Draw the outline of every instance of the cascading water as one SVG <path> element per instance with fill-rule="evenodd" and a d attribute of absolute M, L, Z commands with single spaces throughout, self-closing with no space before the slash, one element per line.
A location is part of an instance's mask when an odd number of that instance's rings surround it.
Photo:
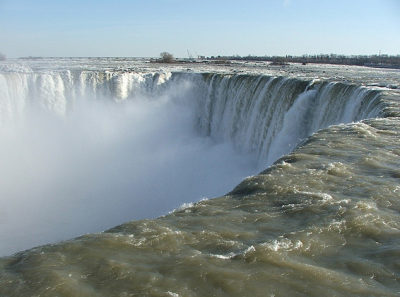
<path fill-rule="evenodd" d="M 378 91 L 352 85 L 333 83 L 306 81 L 290 78 L 241 75 L 223 75 L 216 74 L 207 76 L 208 90 L 205 101 L 200 108 L 199 125 L 203 133 L 210 136 L 217 141 L 233 141 L 237 149 L 243 152 L 252 152 L 257 154 L 262 161 L 262 166 L 266 167 L 270 165 L 281 156 L 290 152 L 301 141 L 320 129 L 339 123 L 348 123 L 376 116 L 381 112 L 380 108 L 375 108 L 380 100 L 380 92 Z"/>
<path fill-rule="evenodd" d="M 374 109 L 379 101 L 379 91 L 348 84 L 300 80 L 295 78 L 242 75 L 176 73 L 147 73 L 86 71 L 78 72 L 65 71 L 46 74 L 30 74 L 8 73 L 0 75 L 1 104 L 0 108 L 1 120 L 3 124 L 14 116 L 23 113 L 26 105 L 39 105 L 52 112 L 63 115 L 72 110 L 77 101 L 85 99 L 122 101 L 139 97 L 153 98 L 162 97 L 167 89 L 170 98 L 197 102 L 190 103 L 197 113 L 197 125 L 202 136 L 210 136 L 217 143 L 232 141 L 237 149 L 243 153 L 255 153 L 264 161 L 262 166 L 269 166 L 280 156 L 289 152 L 303 139 L 322 128 L 335 124 L 352 122 L 376 116 L 381 112 L 379 108 Z M 179 91 L 187 95 L 190 90 L 190 98 L 182 99 Z"/>

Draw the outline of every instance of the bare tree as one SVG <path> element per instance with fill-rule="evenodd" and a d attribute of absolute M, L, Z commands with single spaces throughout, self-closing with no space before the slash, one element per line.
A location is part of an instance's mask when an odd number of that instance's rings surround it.
<path fill-rule="evenodd" d="M 160 55 L 160 62 L 165 63 L 171 63 L 175 60 L 172 54 L 171 54 L 167 52 L 162 52 Z"/>
<path fill-rule="evenodd" d="M 0 61 L 5 61 L 6 60 L 6 56 L 4 54 L 0 52 Z"/>

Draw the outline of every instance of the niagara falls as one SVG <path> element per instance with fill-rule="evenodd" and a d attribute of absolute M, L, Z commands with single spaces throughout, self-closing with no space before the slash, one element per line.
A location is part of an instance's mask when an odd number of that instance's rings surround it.
<path fill-rule="evenodd" d="M 400 296 L 400 17 L 400 0 L 311 1 L 275 0 L 195 1 L 171 0 L 0 1 L 0 297 L 287 297 L 384 297 Z"/>
<path fill-rule="evenodd" d="M 121 283 L 117 291 L 156 292 L 139 283 L 153 283 L 163 291 L 165 276 L 152 277 L 146 267 L 150 263 L 170 275 L 177 260 L 188 269 L 204 269 L 200 283 L 220 269 L 226 272 L 211 278 L 221 284 L 221 291 L 234 293 L 236 287 L 258 282 L 258 266 L 275 267 L 268 275 L 280 283 L 285 273 L 296 284 L 295 270 L 310 271 L 310 278 L 301 283 L 308 286 L 314 283 L 312 275 L 351 283 L 351 292 L 393 292 L 385 284 L 396 281 L 396 266 L 387 265 L 396 249 L 391 239 L 398 231 L 398 157 L 399 71 L 351 66 L 311 65 L 271 66 L 267 63 L 240 63 L 214 66 L 207 63 L 184 65 L 153 64 L 139 59 L 41 59 L 29 61 L 3 63 L 0 76 L 1 114 L 1 203 L 2 219 L 0 227 L 3 283 L 20 284 L 16 292 L 30 292 L 32 288 L 21 283 L 25 277 L 10 272 L 21 266 L 35 274 L 40 269 L 43 280 L 37 282 L 34 290 L 54 290 L 60 284 L 45 275 L 58 271 L 76 282 L 80 291 L 121 274 Z M 365 261 L 371 264 L 370 270 L 378 279 L 365 284 L 360 274 Z M 179 268 L 171 283 L 189 281 Z M 173 285 L 184 296 L 194 289 Z M 100 291 L 116 290 L 103 284 Z M 94 268 L 100 261 L 107 263 L 105 267 Z M 213 291 L 208 282 L 200 287 Z M 234 284 L 224 277 L 237 279 Z M 145 281 L 136 278 L 138 273 Z M 357 252 L 362 247 L 362 256 Z"/>

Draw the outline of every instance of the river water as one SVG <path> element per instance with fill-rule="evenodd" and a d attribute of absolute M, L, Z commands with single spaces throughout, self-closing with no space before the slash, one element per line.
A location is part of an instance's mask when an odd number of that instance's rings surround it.
<path fill-rule="evenodd" d="M 138 61 L 102 60 L 61 60 L 3 63 L 0 81 L 2 137 L 2 211 L 1 227 L 0 290 L 2 296 L 398 296 L 400 292 L 400 141 L 400 124 L 398 108 L 400 71 L 355 67 L 294 65 L 283 68 L 275 68 L 260 64 L 223 67 L 198 65 L 161 67 Z"/>

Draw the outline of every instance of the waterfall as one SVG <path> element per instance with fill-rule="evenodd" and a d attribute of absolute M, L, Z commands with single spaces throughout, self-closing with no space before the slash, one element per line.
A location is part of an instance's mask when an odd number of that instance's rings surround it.
<path fill-rule="evenodd" d="M 197 119 L 196 125 L 200 134 L 211 138 L 217 143 L 232 141 L 239 152 L 257 154 L 261 160 L 265 160 L 265 166 L 269 165 L 280 156 L 289 152 L 302 140 L 318 130 L 334 124 L 347 123 L 375 116 L 381 111 L 376 108 L 380 98 L 379 91 L 356 85 L 332 82 L 310 81 L 284 77 L 271 77 L 260 75 L 241 75 L 156 72 L 142 73 L 123 71 L 79 71 L 68 70 L 59 72 L 55 71 L 47 73 L 0 73 L 0 123 L 4 125 L 15 118 L 22 117 L 27 108 L 41 108 L 59 115 L 64 115 L 73 110 L 78 102 L 84 100 L 99 100 L 120 102 L 126 100 L 134 100 L 139 97 L 160 98 L 167 92 L 176 101 L 185 101 L 196 109 Z M 190 93 L 190 98 L 180 98 L 182 87 L 186 96 Z"/>
<path fill-rule="evenodd" d="M 378 115 L 383 109 L 380 92 L 357 85 L 258 75 L 149 71 L 63 69 L 41 70 L 0 71 L 0 192 L 1 238 L 5 238 L 0 254 L 8 253 L 41 244 L 74 237 L 89 232 L 98 232 L 130 220 L 160 216 L 185 203 L 224 195 L 245 178 L 264 169 L 282 155 L 291 151 L 300 141 L 319 129 L 338 123 L 355 121 Z"/>
<path fill-rule="evenodd" d="M 334 124 L 348 123 L 376 116 L 382 111 L 378 105 L 380 101 L 380 92 L 375 90 L 355 85 L 331 82 L 305 81 L 294 78 L 241 75 L 232 75 L 210 74 L 205 76 L 205 80 L 208 86 L 206 95 L 199 110 L 198 124 L 203 134 L 211 137 L 216 141 L 233 141 L 238 151 L 256 153 L 266 166 L 270 165 L 282 155 L 290 152 L 303 139 L 315 132 Z"/>

